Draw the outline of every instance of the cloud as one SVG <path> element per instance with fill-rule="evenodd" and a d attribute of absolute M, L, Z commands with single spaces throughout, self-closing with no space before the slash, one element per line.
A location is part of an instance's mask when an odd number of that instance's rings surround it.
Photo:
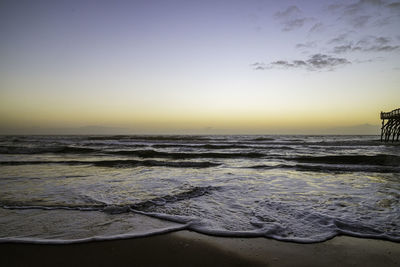
<path fill-rule="evenodd" d="M 361 16 L 355 17 L 350 19 L 350 23 L 353 27 L 357 28 L 361 28 L 366 26 L 366 25 L 370 20 L 373 17 L 369 15 L 363 15 Z"/>
<path fill-rule="evenodd" d="M 334 57 L 328 55 L 322 54 L 315 54 L 310 57 L 307 61 L 311 68 L 315 69 L 319 69 L 332 68 L 341 65 L 350 64 L 350 63 L 347 59 Z"/>
<path fill-rule="evenodd" d="M 341 4 L 331 4 L 329 5 L 328 5 L 326 9 L 329 11 L 334 12 L 341 8 L 342 7 L 344 6 Z"/>
<path fill-rule="evenodd" d="M 358 2 L 344 6 L 344 10 L 345 14 L 352 16 L 358 13 L 364 12 L 366 10 L 372 8 L 377 9 L 375 8 L 383 7 L 385 3 L 383 1 L 379 0 L 359 0 Z"/>
<path fill-rule="evenodd" d="M 267 69 L 267 67 L 265 63 L 260 62 L 256 62 L 252 64 L 250 64 L 250 68 L 251 67 L 255 70 L 262 70 Z"/>
<path fill-rule="evenodd" d="M 340 53 L 344 53 L 349 51 L 353 51 L 353 49 L 352 45 L 340 45 L 342 46 L 337 46 L 333 48 L 333 52 L 337 54 Z"/>
<path fill-rule="evenodd" d="M 396 9 L 400 9 L 400 2 L 392 2 L 394 3 L 390 3 L 386 5 L 388 8 Z"/>
<path fill-rule="evenodd" d="M 391 11 L 391 12 L 396 14 L 400 14 L 400 2 L 392 2 L 394 3 L 390 3 L 385 6 Z"/>
<path fill-rule="evenodd" d="M 312 48 L 316 46 L 316 42 L 308 42 L 304 43 L 300 43 L 296 44 L 295 48 L 296 47 L 298 49 L 307 49 Z"/>
<path fill-rule="evenodd" d="M 339 35 L 338 36 L 333 38 L 326 43 L 330 44 L 340 44 L 346 41 L 347 41 L 348 35 L 348 33 L 343 33 Z"/>
<path fill-rule="evenodd" d="M 342 1 L 342 3 L 332 3 L 325 6 L 326 7 L 322 9 L 329 14 L 334 16 L 338 22 L 347 24 L 347 26 L 358 30 L 369 26 L 382 27 L 391 24 L 394 26 L 398 25 L 400 17 L 400 0 L 354 0 L 352 1 Z M 291 31 L 296 30 L 304 26 L 308 22 L 317 21 L 310 29 L 309 33 L 317 32 L 322 29 L 324 19 L 322 18 L 318 20 L 314 18 L 304 16 L 302 11 L 297 5 L 292 5 L 281 11 L 276 12 L 274 16 L 283 26 L 282 31 Z"/>
<path fill-rule="evenodd" d="M 389 52 L 394 51 L 400 49 L 400 45 L 392 44 L 391 38 L 385 37 L 368 36 L 361 39 L 354 44 L 351 41 L 346 44 L 340 45 L 333 47 L 332 52 L 336 54 L 359 51 L 366 52 Z M 335 38 L 344 42 L 345 42 L 345 39 L 341 38 Z"/>
<path fill-rule="evenodd" d="M 278 61 L 272 62 L 271 61 L 270 66 L 275 67 L 293 68 L 303 67 L 307 66 L 307 63 L 305 61 L 301 60 L 296 60 L 289 62 L 284 60 L 280 60 Z"/>
<path fill-rule="evenodd" d="M 323 30 L 323 23 L 319 22 L 315 24 L 310 28 L 309 32 L 311 33 L 320 32 Z"/>
<path fill-rule="evenodd" d="M 293 44 L 299 54 L 311 56 L 302 60 L 278 60 L 270 63 L 258 62 L 252 65 L 252 69 L 261 70 L 276 68 L 288 69 L 329 70 L 352 63 L 362 63 L 376 61 L 364 59 L 374 56 L 392 55 L 400 51 L 400 36 L 397 29 L 400 21 L 400 0 L 359 0 L 341 1 L 333 0 L 324 5 L 320 13 L 314 17 L 307 16 L 309 10 L 302 11 L 303 6 L 295 5 L 290 6 L 275 13 L 274 18 L 280 23 L 282 32 L 302 30 L 291 35 L 299 39 Z M 346 58 L 351 55 L 351 62 Z M 387 36 L 378 36 L 382 34 Z"/>
<path fill-rule="evenodd" d="M 394 46 L 388 45 L 384 46 L 375 46 L 369 47 L 363 50 L 364 51 L 371 52 L 388 52 L 392 51 L 399 50 L 400 46 L 398 45 Z"/>
<path fill-rule="evenodd" d="M 390 38 L 384 37 L 371 37 L 374 38 L 376 43 L 382 44 L 386 44 L 390 42 L 391 41 Z"/>
<path fill-rule="evenodd" d="M 368 63 L 380 61 L 384 61 L 384 58 L 382 57 L 374 57 L 376 58 L 362 59 L 363 60 L 357 59 L 352 62 L 357 63 Z"/>
<path fill-rule="evenodd" d="M 314 20 L 311 18 L 302 16 L 302 13 L 300 9 L 296 6 L 289 6 L 288 8 L 283 11 L 278 11 L 280 12 L 275 13 L 275 17 L 283 26 L 282 30 L 285 31 L 292 31 L 301 28 L 306 22 Z"/>
<path fill-rule="evenodd" d="M 304 60 L 291 60 L 293 61 L 282 60 L 274 61 L 268 64 L 258 62 L 250 65 L 256 70 L 266 70 L 275 68 L 292 69 L 305 69 L 310 71 L 327 70 L 332 70 L 337 67 L 349 64 L 351 64 L 351 62 L 344 58 L 334 57 L 329 55 L 323 54 L 313 54 L 308 59 Z"/>
<path fill-rule="evenodd" d="M 346 21 L 349 25 L 356 29 L 363 28 L 369 25 L 373 26 L 382 27 L 389 24 L 397 23 L 399 19 L 400 11 L 400 1 L 389 2 L 391 1 L 373 0 L 360 0 L 356 2 L 348 4 L 336 4 L 328 6 L 327 10 L 332 14 L 340 15 L 337 20 L 342 20 Z"/>
<path fill-rule="evenodd" d="M 275 17 L 279 19 L 286 18 L 294 16 L 301 14 L 301 10 L 296 6 L 292 5 L 294 6 L 289 6 L 288 8 L 283 11 L 278 11 L 280 12 L 275 13 Z"/>
<path fill-rule="evenodd" d="M 297 19 L 294 19 L 286 21 L 282 24 L 284 25 L 283 31 L 290 31 L 298 29 L 302 27 L 306 22 L 310 20 L 310 18 L 301 18 Z"/>
<path fill-rule="evenodd" d="M 357 45 L 366 46 L 364 47 L 373 46 L 384 46 L 388 45 L 391 41 L 391 38 L 385 37 L 370 36 L 366 36 L 358 41 L 357 44 Z"/>

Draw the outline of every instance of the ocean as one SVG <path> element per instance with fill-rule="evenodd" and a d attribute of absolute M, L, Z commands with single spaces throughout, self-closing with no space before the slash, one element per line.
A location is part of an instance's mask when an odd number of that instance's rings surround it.
<path fill-rule="evenodd" d="M 209 235 L 237 237 L 264 237 L 293 242 L 306 243 L 322 242 L 338 235 L 383 239 L 400 242 L 400 147 L 398 143 L 381 143 L 378 136 L 236 135 L 201 135 L 87 136 L 0 136 L 0 242 L 56 243 L 74 243 L 99 240 L 139 237 L 187 229 Z"/>

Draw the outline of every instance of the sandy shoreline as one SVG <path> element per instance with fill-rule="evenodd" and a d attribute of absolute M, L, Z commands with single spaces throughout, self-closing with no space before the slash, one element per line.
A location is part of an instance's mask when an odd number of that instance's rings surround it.
<path fill-rule="evenodd" d="M 188 231 L 181 231 L 168 234 L 142 238 L 67 245 L 54 245 L 10 244 L 0 244 L 0 266 L 142 266 L 400 266 L 400 244 L 387 241 L 340 236 L 326 242 L 314 244 L 300 244 L 285 242 L 264 238 L 228 238 L 207 236 Z"/>

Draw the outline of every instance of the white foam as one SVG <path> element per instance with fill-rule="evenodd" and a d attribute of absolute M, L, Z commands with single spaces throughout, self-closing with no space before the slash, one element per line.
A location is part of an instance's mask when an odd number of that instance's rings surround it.
<path fill-rule="evenodd" d="M 398 145 L 382 145 L 371 137 L 321 136 L 210 136 L 206 138 L 168 137 L 111 137 L 106 147 L 99 142 L 92 143 L 87 137 L 59 137 L 43 136 L 25 138 L 23 146 L 39 148 L 74 146 L 73 153 L 60 153 L 58 147 L 53 153 L 25 154 L 1 154 L 2 162 L 31 161 L 42 161 L 40 165 L 2 165 L 0 169 L 0 218 L 0 239 L 21 242 L 25 240 L 80 242 L 108 239 L 128 238 L 160 233 L 164 231 L 186 229 L 209 235 L 251 237 L 261 236 L 287 241 L 307 243 L 320 242 L 338 235 L 385 239 L 400 242 L 400 196 L 398 159 L 400 155 Z M 131 155 L 116 155 L 109 152 L 149 150 L 157 153 L 137 153 L 145 157 L 161 156 L 169 157 L 170 167 L 163 158 L 157 159 L 157 164 L 117 169 L 86 165 L 45 164 L 51 161 L 91 162 L 132 160 L 140 161 Z M 203 158 L 196 158 L 198 153 L 204 153 L 209 163 L 218 163 L 218 167 L 200 169 L 187 166 L 183 168 L 172 168 L 175 164 L 203 163 Z M 5 138 L 0 139 L 4 148 L 22 145 Z M 209 144 L 221 146 L 232 145 L 228 150 L 214 149 Z M 130 142 L 149 145 L 143 148 L 129 146 Z M 241 157 L 254 152 L 266 157 Z M 101 152 L 86 154 L 88 148 Z M 156 149 L 156 144 L 167 144 Z M 300 163 L 295 160 L 303 159 L 304 163 Z"/>
<path fill-rule="evenodd" d="M 156 235 L 163 234 L 186 229 L 188 225 L 181 225 L 183 226 L 170 227 L 159 229 L 155 231 L 151 231 L 139 233 L 127 234 L 123 234 L 108 236 L 96 236 L 84 238 L 76 239 L 52 239 L 30 238 L 25 237 L 23 238 L 16 237 L 0 238 L 0 243 L 20 243 L 43 244 L 68 244 L 83 243 L 97 241 L 102 241 L 113 240 L 134 238 L 147 237 Z"/>

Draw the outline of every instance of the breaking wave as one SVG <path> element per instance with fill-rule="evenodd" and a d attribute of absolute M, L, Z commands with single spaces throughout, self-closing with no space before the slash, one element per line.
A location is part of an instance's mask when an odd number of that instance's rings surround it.
<path fill-rule="evenodd" d="M 299 171 L 311 172 L 334 173 L 349 173 L 356 172 L 377 173 L 395 173 L 400 172 L 400 167 L 386 166 L 365 166 L 349 165 L 345 166 L 341 165 L 336 166 L 330 165 L 309 165 L 297 164 L 293 165 L 285 164 L 280 164 L 276 165 L 256 165 L 247 167 L 253 169 L 261 169 L 265 170 L 274 169 L 289 169 Z"/>
<path fill-rule="evenodd" d="M 100 152 L 100 150 L 84 147 L 62 146 L 37 147 L 30 147 L 4 146 L 0 146 L 0 154 L 44 154 L 48 153 L 71 154 L 85 154 L 89 153 Z"/>
<path fill-rule="evenodd" d="M 0 137 L 0 242 L 69 243 L 143 236 L 185 229 L 216 236 L 266 237 L 287 241 L 303 243 L 321 242 L 337 235 L 346 235 L 382 239 L 400 242 L 399 213 L 399 187 L 400 157 L 398 145 L 380 143 L 377 136 L 159 136 L 144 136 L 117 135 L 113 136 L 30 136 Z M 158 228 L 138 214 L 158 218 L 162 228 Z M 54 222 L 53 232 L 48 231 L 49 221 Z M 81 221 L 76 221 L 72 215 L 81 216 Z"/>
<path fill-rule="evenodd" d="M 183 191 L 183 192 L 172 195 L 167 195 L 138 203 L 129 206 L 131 207 L 129 208 L 140 211 L 148 210 L 152 207 L 157 206 L 164 205 L 168 203 L 173 203 L 178 201 L 185 200 L 193 198 L 198 197 L 211 193 L 212 190 L 216 190 L 219 188 L 217 187 L 208 186 L 206 187 L 194 187 L 191 189 L 187 191 Z"/>
<path fill-rule="evenodd" d="M 142 135 L 144 136 L 138 135 L 116 135 L 114 136 L 93 136 L 87 137 L 87 140 L 120 140 L 141 141 L 199 141 L 210 140 L 210 137 L 206 136 L 198 136 L 176 135 Z"/>
<path fill-rule="evenodd" d="M 305 163 L 313 163 L 334 164 L 350 164 L 367 165 L 390 166 L 400 166 L 400 158 L 399 156 L 383 154 L 379 154 L 377 155 L 342 155 L 320 156 L 302 156 L 290 158 L 286 158 L 284 159 Z"/>
<path fill-rule="evenodd" d="M 210 193 L 215 190 L 219 189 L 220 187 L 206 186 L 204 187 L 192 187 L 175 194 L 166 195 L 158 197 L 135 203 L 119 205 L 110 205 L 105 203 L 93 204 L 88 204 L 84 205 L 80 204 L 72 205 L 61 205 L 57 204 L 53 205 L 39 205 L 21 202 L 4 201 L 0 202 L 0 207 L 7 209 L 31 209 L 54 210 L 68 210 L 91 211 L 100 211 L 112 214 L 116 214 L 134 211 L 148 211 L 151 207 L 164 205 L 168 203 L 174 203 L 179 201 L 186 200 L 202 196 Z M 93 202 L 92 198 L 90 201 Z"/>
<path fill-rule="evenodd" d="M 127 156 L 134 156 L 144 158 L 168 158 L 179 159 L 202 158 L 261 158 L 266 156 L 265 154 L 256 152 L 230 153 L 219 153 L 207 152 L 197 153 L 175 152 L 164 152 L 152 150 L 140 150 L 126 151 L 123 150 L 119 151 L 108 152 L 111 154 Z"/>
<path fill-rule="evenodd" d="M 213 167 L 221 165 L 220 163 L 206 162 L 193 162 L 183 161 L 179 162 L 173 161 L 164 161 L 146 160 L 142 161 L 136 160 L 104 160 L 100 161 L 12 161 L 0 162 L 0 165 L 6 165 L 10 166 L 19 165 L 31 165 L 54 164 L 77 165 L 90 165 L 98 167 L 104 167 L 127 168 L 138 167 L 142 166 L 151 167 L 161 167 L 184 168 L 204 168 Z"/>

